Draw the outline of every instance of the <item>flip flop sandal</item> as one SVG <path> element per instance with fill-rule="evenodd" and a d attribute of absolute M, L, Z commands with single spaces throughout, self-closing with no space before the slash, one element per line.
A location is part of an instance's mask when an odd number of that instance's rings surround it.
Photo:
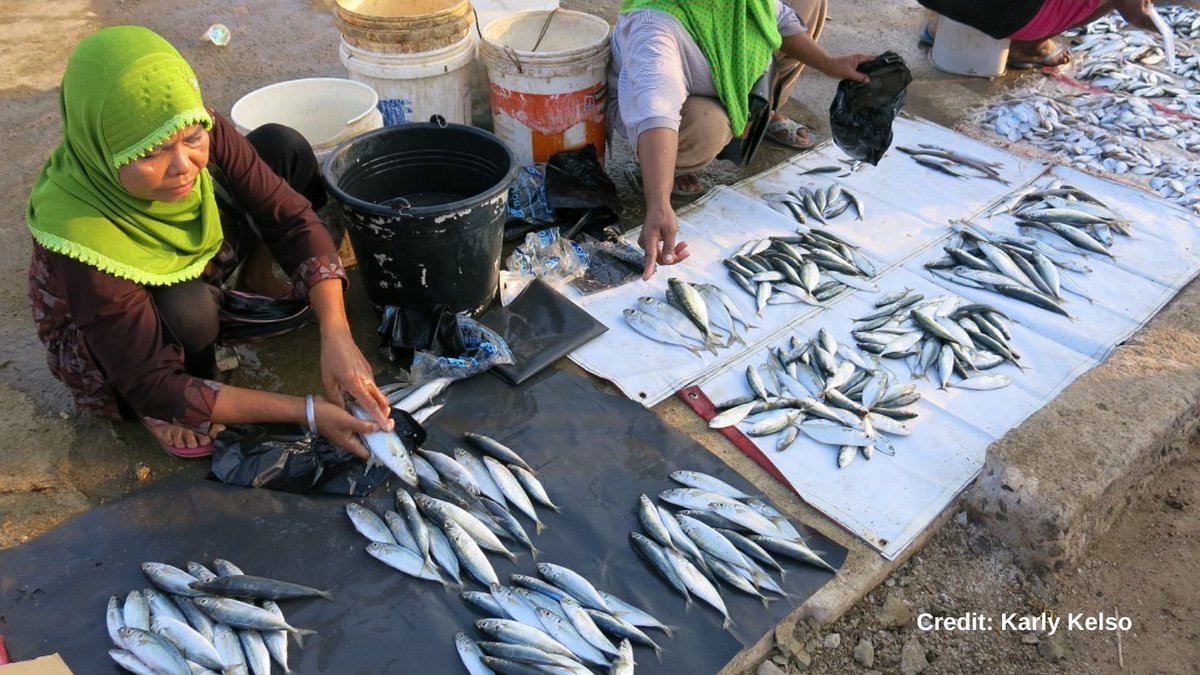
<path fill-rule="evenodd" d="M 936 19 L 932 19 L 924 25 L 918 36 L 918 41 L 920 45 L 932 47 L 934 43 L 934 34 L 932 28 Z"/>
<path fill-rule="evenodd" d="M 1016 70 L 1031 70 L 1044 67 L 1061 67 L 1071 63 L 1070 53 L 1068 49 L 1065 45 L 1060 45 L 1055 50 L 1036 59 L 1031 61 L 1019 60 L 1014 61 L 1011 56 L 1007 63 L 1008 68 Z M 1067 56 L 1066 60 L 1059 62 L 1063 54 Z"/>
<path fill-rule="evenodd" d="M 769 123 L 766 132 L 766 137 L 780 144 L 798 150 L 809 150 L 816 144 L 815 134 L 804 125 L 786 118 Z M 802 140 L 800 136 L 801 129 L 807 131 L 807 140 Z"/>
<path fill-rule="evenodd" d="M 697 177 L 696 181 L 700 188 L 696 189 L 686 189 L 678 187 L 678 183 L 673 183 L 671 195 L 675 197 L 693 197 L 702 195 L 708 190 Z"/>
<path fill-rule="evenodd" d="M 204 458 L 212 455 L 214 450 L 213 443 L 211 442 L 192 448 L 185 446 L 174 446 L 162 440 L 156 435 L 154 435 L 155 440 L 158 440 L 164 451 L 174 456 L 187 459 Z M 148 417 L 143 417 L 142 422 L 145 427 L 153 432 L 154 429 L 169 426 L 170 424 L 164 421 Z"/>

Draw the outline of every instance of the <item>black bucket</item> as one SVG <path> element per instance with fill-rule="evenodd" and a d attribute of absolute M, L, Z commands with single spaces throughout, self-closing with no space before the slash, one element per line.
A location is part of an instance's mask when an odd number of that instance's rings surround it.
<path fill-rule="evenodd" d="M 515 156 L 497 136 L 477 128 L 457 124 L 419 123 L 386 127 L 361 135 L 337 148 L 325 162 L 321 171 L 329 192 L 341 207 L 370 300 L 377 312 L 385 305 L 407 306 L 448 305 L 454 310 L 478 314 L 490 304 L 497 290 L 503 230 L 507 214 L 508 190 L 518 170 Z"/>

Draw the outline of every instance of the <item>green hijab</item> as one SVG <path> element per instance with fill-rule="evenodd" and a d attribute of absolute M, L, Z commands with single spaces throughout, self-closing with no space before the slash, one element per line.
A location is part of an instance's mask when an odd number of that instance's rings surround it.
<path fill-rule="evenodd" d="M 146 154 L 181 129 L 199 122 L 211 130 L 213 121 L 204 107 L 195 74 L 179 53 L 164 38 L 141 26 L 120 26 L 103 29 L 82 40 L 69 59 L 60 90 L 63 137 L 38 176 L 26 210 L 26 219 L 34 239 L 46 248 L 95 267 L 104 272 L 145 285 L 169 285 L 198 277 L 220 248 L 223 238 L 211 177 L 206 169 L 202 170 L 189 195 L 176 202 L 147 201 L 128 194 L 119 183 L 118 168 Z"/>
<path fill-rule="evenodd" d="M 697 43 L 709 63 L 714 86 L 730 119 L 731 130 L 736 137 L 743 133 L 749 117 L 749 91 L 766 70 L 773 53 L 782 43 L 773 0 L 623 0 L 619 13 L 624 14 L 641 9 L 650 9 L 668 13 L 677 19 Z"/>

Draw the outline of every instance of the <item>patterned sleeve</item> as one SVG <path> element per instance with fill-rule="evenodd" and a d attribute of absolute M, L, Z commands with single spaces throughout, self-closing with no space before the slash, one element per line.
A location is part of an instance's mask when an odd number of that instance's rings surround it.
<path fill-rule="evenodd" d="M 141 416 L 155 418 L 207 434 L 212 422 L 212 409 L 222 385 L 218 382 L 194 377 L 184 372 L 183 349 L 168 335 L 158 315 L 149 292 L 145 287 L 100 271 L 86 264 L 58 254 L 48 253 L 46 258 L 52 273 L 64 279 L 66 309 L 90 358 L 111 387 Z"/>
<path fill-rule="evenodd" d="M 210 110 L 214 119 L 210 159 L 221 167 L 238 202 L 245 206 L 275 259 L 296 284 L 295 295 L 305 298 L 309 289 L 318 282 L 331 278 L 341 279 L 344 287 L 347 282 L 337 251 L 327 228 L 323 225 L 307 199 L 295 191 L 263 162 L 251 144 L 220 114 Z"/>

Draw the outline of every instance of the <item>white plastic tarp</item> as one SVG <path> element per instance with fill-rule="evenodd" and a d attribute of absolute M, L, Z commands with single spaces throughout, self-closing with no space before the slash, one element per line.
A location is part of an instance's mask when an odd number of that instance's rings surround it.
<path fill-rule="evenodd" d="M 720 284 L 750 313 L 754 300 L 730 282 L 720 261 L 747 239 L 788 233 L 795 226 L 787 217 L 765 208 L 759 194 L 829 181 L 828 175 L 797 175 L 805 169 L 834 163 L 838 151 L 830 147 L 713 194 L 679 219 L 694 258 L 651 279 L 586 298 L 579 302 L 614 330 L 572 356 L 586 369 L 615 381 L 631 397 L 650 405 L 683 386 L 698 383 L 714 403 L 748 393 L 745 366 L 764 364 L 769 346 L 784 345 L 793 335 L 807 341 L 823 326 L 840 341 L 851 344 L 852 319 L 870 312 L 877 297 L 909 287 L 929 297 L 952 293 L 972 302 L 990 303 L 1012 318 L 1012 345 L 1021 355 L 1023 371 L 1008 363 L 989 372 L 1010 375 L 1013 385 L 993 391 L 941 390 L 930 380 L 915 381 L 923 397 L 914 407 L 920 417 L 909 422 L 911 437 L 891 436 L 897 455 L 876 454 L 870 462 L 860 457 L 841 470 L 836 467 L 837 449 L 801 436 L 786 452 L 776 453 L 774 436 L 752 439 L 804 499 L 889 557 L 896 558 L 983 467 L 987 447 L 1052 399 L 1073 380 L 1106 358 L 1113 348 L 1138 329 L 1200 271 L 1200 230 L 1193 215 L 1151 194 L 1061 167 L 1047 169 L 927 123 L 900 119 L 896 124 L 896 144 L 931 143 L 1002 163 L 1010 185 L 982 179 L 961 179 L 924 169 L 895 149 L 876 167 L 838 179 L 868 204 L 865 222 L 854 221 L 853 210 L 831 222 L 827 228 L 866 251 L 880 267 L 879 294 L 856 292 L 839 298 L 824 309 L 794 305 L 768 306 L 759 328 L 749 333 L 749 347 L 699 358 L 680 348 L 651 342 L 624 326 L 620 312 L 645 293 L 662 298 L 668 275 Z M 942 255 L 942 246 L 956 237 L 954 222 L 965 221 L 994 234 L 1017 234 L 1016 218 L 1004 213 L 987 218 L 986 212 L 1032 187 L 1047 185 L 1053 179 L 1078 187 L 1104 202 L 1131 222 L 1133 237 L 1116 236 L 1113 260 L 1094 253 L 1080 259 L 1093 270 L 1088 274 L 1066 273 L 1091 299 L 1065 293 L 1068 318 L 985 290 L 964 287 L 932 276 L 922 265 Z M 904 362 L 884 362 L 903 382 L 912 379 Z"/>

